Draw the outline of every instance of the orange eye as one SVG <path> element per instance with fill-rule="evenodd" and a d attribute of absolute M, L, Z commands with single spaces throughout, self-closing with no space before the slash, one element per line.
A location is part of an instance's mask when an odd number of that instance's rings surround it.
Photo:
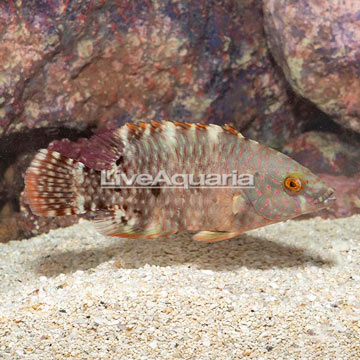
<path fill-rule="evenodd" d="M 284 188 L 292 192 L 298 192 L 302 190 L 303 186 L 303 185 L 302 181 L 298 178 L 290 175 L 291 176 L 286 177 L 284 181 Z"/>

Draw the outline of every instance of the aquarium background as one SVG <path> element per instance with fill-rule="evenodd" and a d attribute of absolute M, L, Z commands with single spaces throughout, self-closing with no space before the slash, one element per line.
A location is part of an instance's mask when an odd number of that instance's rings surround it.
<path fill-rule="evenodd" d="M 37 149 L 60 145 L 66 151 L 76 152 L 91 134 L 105 128 L 116 128 L 128 122 L 169 120 L 173 121 L 224 124 L 228 123 L 245 135 L 282 151 L 309 168 L 337 190 L 337 202 L 333 207 L 312 216 L 343 217 L 360 212 L 360 165 L 359 161 L 360 149 L 360 49 L 360 3 L 354 0 L 346 2 L 314 2 L 271 0 L 261 2 L 256 0 L 182 1 L 134 1 L 68 0 L 29 1 L 1 1 L 0 6 L 0 242 L 25 238 L 77 222 L 77 217 L 55 218 L 41 218 L 32 214 L 23 195 L 23 176 Z M 79 142 L 71 148 L 67 139 Z"/>

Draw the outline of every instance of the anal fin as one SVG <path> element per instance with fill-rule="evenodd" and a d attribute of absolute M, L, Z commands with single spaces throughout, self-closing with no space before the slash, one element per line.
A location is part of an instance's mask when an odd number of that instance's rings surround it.
<path fill-rule="evenodd" d="M 151 228 L 141 229 L 129 225 L 129 223 L 125 213 L 120 209 L 115 210 L 110 210 L 101 212 L 94 218 L 91 221 L 95 229 L 100 233 L 106 236 L 116 237 L 131 238 L 146 238 L 151 239 L 153 238 L 169 236 L 178 231 L 176 230 L 173 231 L 162 229 L 159 226 Z"/>
<path fill-rule="evenodd" d="M 193 238 L 194 240 L 208 242 L 213 242 L 230 239 L 242 233 L 242 231 L 238 232 L 217 232 L 205 231 L 201 231 L 194 235 Z"/>

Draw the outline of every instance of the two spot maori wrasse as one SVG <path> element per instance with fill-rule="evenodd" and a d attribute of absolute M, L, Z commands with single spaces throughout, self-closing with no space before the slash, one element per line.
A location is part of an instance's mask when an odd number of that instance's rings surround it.
<path fill-rule="evenodd" d="M 228 239 L 248 230 L 268 225 L 327 207 L 332 202 L 334 190 L 330 188 L 308 169 L 281 153 L 261 144 L 246 138 L 229 126 L 208 125 L 165 122 L 150 122 L 152 123 L 128 124 L 118 129 L 94 136 L 90 141 L 89 149 L 94 165 L 88 168 L 80 161 L 68 158 L 55 151 L 40 150 L 27 170 L 25 181 L 27 198 L 33 213 L 42 216 L 58 216 L 91 213 L 95 215 L 93 222 L 98 231 L 108 236 L 153 238 L 170 235 L 180 230 L 199 230 L 194 239 L 204 241 L 214 241 Z M 101 170 L 107 170 L 108 179 L 115 179 L 116 173 L 123 173 L 130 177 L 137 174 L 148 174 L 154 177 L 162 170 L 169 174 L 230 174 L 235 171 L 240 174 L 251 174 L 254 186 L 244 187 L 197 187 L 187 188 L 157 186 L 131 188 L 125 187 L 105 188 L 102 184 Z"/>

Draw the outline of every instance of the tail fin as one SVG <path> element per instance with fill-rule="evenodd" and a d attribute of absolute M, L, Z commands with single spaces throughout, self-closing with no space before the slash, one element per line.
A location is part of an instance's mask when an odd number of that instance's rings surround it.
<path fill-rule="evenodd" d="M 81 179 L 84 175 L 84 169 L 85 165 L 81 163 L 66 157 L 57 152 L 41 149 L 37 154 L 27 170 L 25 177 L 25 192 L 31 209 L 34 214 L 41 216 L 54 216 L 71 215 L 84 213 L 84 208 L 81 200 L 84 198 L 76 196 L 76 190 L 75 183 L 81 183 Z"/>

